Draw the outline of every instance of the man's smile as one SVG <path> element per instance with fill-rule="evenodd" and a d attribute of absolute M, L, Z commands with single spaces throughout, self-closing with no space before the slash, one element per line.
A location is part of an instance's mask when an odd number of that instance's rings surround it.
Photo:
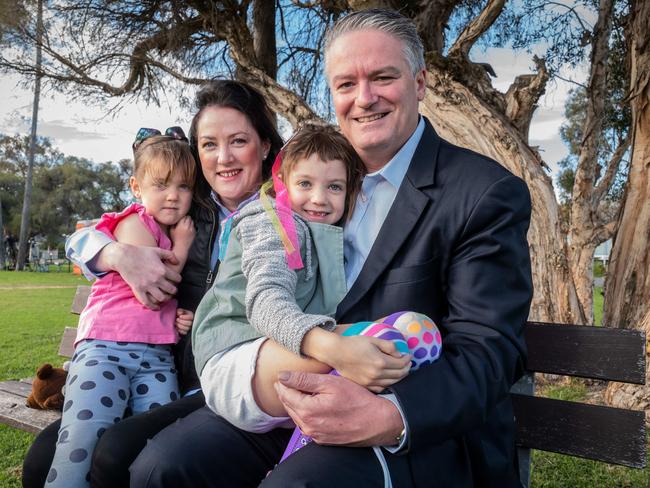
<path fill-rule="evenodd" d="M 362 123 L 366 123 L 374 121 L 382 118 L 389 114 L 387 113 L 378 113 L 380 114 L 366 115 L 368 116 L 353 117 L 353 119 L 357 122 Z"/>

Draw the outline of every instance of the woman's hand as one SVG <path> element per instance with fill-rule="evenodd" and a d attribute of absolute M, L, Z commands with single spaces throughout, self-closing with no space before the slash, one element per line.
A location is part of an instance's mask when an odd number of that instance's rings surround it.
<path fill-rule="evenodd" d="M 340 375 L 376 393 L 380 392 L 403 378 L 408 374 L 410 367 L 410 355 L 399 352 L 392 341 L 363 336 L 353 336 L 345 337 L 337 336 L 339 340 L 335 341 L 335 345 L 328 357 L 327 363 L 337 370 Z"/>
<path fill-rule="evenodd" d="M 101 269 L 110 269 L 118 272 L 131 288 L 137 300 L 149 309 L 156 310 L 160 309 L 160 304 L 168 300 L 177 292 L 175 284 L 180 282 L 182 276 L 170 266 L 179 262 L 173 252 L 155 247 L 139 246 L 115 242 L 106 246 L 100 256 L 106 263 Z"/>
<path fill-rule="evenodd" d="M 187 334 L 191 330 L 193 323 L 193 319 L 194 315 L 192 311 L 180 308 L 177 308 L 176 314 L 175 327 L 179 334 L 183 336 Z"/>

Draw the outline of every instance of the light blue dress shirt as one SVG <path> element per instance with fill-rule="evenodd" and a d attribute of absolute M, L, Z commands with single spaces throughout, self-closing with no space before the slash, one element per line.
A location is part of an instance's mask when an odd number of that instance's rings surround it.
<path fill-rule="evenodd" d="M 388 163 L 378 171 L 368 174 L 364 178 L 360 192 L 357 197 L 354 211 L 351 218 L 344 228 L 344 247 L 346 282 L 349 291 L 360 273 L 377 236 L 392 205 L 410 164 L 411 160 L 423 133 L 425 124 L 423 118 L 420 118 L 418 125 L 409 139 Z"/>
<path fill-rule="evenodd" d="M 378 171 L 365 175 L 361 190 L 356 200 L 355 209 L 351 218 L 344 229 L 344 247 L 346 282 L 349 291 L 360 273 L 381 228 L 395 199 L 423 133 L 425 125 L 424 120 L 421 116 L 418 124 L 412 135 L 390 161 Z M 386 450 L 392 453 L 396 453 L 405 448 L 409 437 L 409 430 L 406 418 L 398 401 L 394 394 L 388 393 L 381 396 L 394 404 L 402 417 L 405 427 L 405 435 L 400 444 L 396 446 L 384 446 Z M 383 459 L 375 446 L 376 451 L 381 463 Z M 386 467 L 383 460 L 382 466 L 386 477 Z M 373 316 L 366 319 L 372 320 Z"/>

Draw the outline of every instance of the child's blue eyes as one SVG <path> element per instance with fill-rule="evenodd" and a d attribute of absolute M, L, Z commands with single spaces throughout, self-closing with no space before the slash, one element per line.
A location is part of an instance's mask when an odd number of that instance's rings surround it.
<path fill-rule="evenodd" d="M 327 187 L 329 191 L 338 192 L 344 191 L 344 187 L 342 185 L 338 184 L 331 184 Z M 306 181 L 302 180 L 304 181 L 299 181 L 297 182 L 297 186 L 303 189 L 307 189 L 311 188 L 312 184 L 308 181 Z"/>

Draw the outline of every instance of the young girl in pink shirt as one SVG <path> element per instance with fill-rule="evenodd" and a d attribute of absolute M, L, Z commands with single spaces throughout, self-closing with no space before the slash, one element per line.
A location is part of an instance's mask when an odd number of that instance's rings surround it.
<path fill-rule="evenodd" d="M 187 329 L 193 317 L 191 312 L 177 308 L 176 299 L 161 304 L 159 310 L 150 310 L 137 301 L 130 288 L 117 272 L 109 272 L 94 283 L 88 302 L 80 317 L 74 355 L 71 361 L 65 392 L 65 401 L 54 459 L 47 478 L 46 487 L 88 487 L 92 453 L 98 440 L 106 429 L 127 415 L 144 412 L 178 398 L 178 387 L 171 346 L 179 339 L 174 325 L 181 330 Z M 196 165 L 183 130 L 172 126 L 163 136 L 156 129 L 140 129 L 133 144 L 134 158 L 134 173 L 130 180 L 131 192 L 142 203 L 134 203 L 121 212 L 104 214 L 96 227 L 116 241 L 136 245 L 154 246 L 173 251 L 179 263 L 173 266 L 179 273 L 184 266 L 195 232 L 193 222 L 187 214 L 191 205 Z"/>

